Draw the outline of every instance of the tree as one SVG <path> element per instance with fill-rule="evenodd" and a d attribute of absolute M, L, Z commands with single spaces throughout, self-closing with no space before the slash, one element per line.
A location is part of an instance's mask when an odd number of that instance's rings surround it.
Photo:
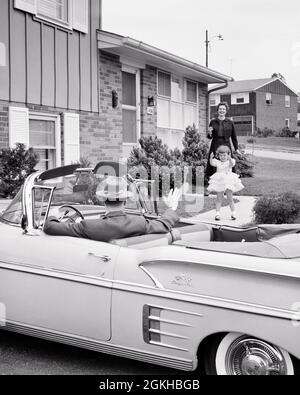
<path fill-rule="evenodd" d="M 24 144 L 17 143 L 15 148 L 9 148 L 0 150 L 0 196 L 6 198 L 13 198 L 23 184 L 25 180 L 30 174 L 34 172 L 34 168 L 39 161 L 39 156 L 34 152 L 32 148 L 26 149 Z"/>
<path fill-rule="evenodd" d="M 208 152 L 209 148 L 206 142 L 201 136 L 197 129 L 196 129 L 195 125 L 186 127 L 185 135 L 183 139 L 183 144 L 184 148 L 182 152 L 183 160 L 188 166 L 192 167 L 192 176 L 193 184 L 196 185 L 196 180 L 197 170 L 204 169 L 206 165 L 208 158 Z"/>
<path fill-rule="evenodd" d="M 271 78 L 278 78 L 284 82 L 286 82 L 286 80 L 284 76 L 280 73 L 276 73 L 276 72 L 272 74 Z"/>

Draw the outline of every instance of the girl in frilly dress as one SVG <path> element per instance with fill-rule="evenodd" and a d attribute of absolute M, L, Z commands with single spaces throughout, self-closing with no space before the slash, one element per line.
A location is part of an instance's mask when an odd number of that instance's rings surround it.
<path fill-rule="evenodd" d="M 231 153 L 229 147 L 222 144 L 216 151 L 216 156 L 215 158 L 213 152 L 210 157 L 210 162 L 211 166 L 216 167 L 216 172 L 211 176 L 209 181 L 209 185 L 207 189 L 210 192 L 217 192 L 216 209 L 216 213 L 215 220 L 218 221 L 221 219 L 220 214 L 224 192 L 225 192 L 230 205 L 231 213 L 231 219 L 236 220 L 235 206 L 233 200 L 233 193 L 242 190 L 244 187 L 241 182 L 238 175 L 232 172 L 232 168 L 235 166 L 236 162 L 231 156 Z"/>

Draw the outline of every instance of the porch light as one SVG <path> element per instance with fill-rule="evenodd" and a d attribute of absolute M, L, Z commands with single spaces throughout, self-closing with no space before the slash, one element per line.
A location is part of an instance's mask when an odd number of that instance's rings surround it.
<path fill-rule="evenodd" d="M 148 107 L 154 107 L 155 105 L 155 101 L 153 96 L 148 96 Z"/>

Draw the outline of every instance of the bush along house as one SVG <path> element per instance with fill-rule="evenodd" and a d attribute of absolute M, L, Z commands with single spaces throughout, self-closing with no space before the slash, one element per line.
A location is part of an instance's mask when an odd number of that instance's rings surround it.
<path fill-rule="evenodd" d="M 227 87 L 216 91 L 210 96 L 210 113 L 212 118 L 216 113 L 216 106 L 220 101 L 224 101 L 228 103 L 230 107 L 230 111 L 229 115 L 235 123 L 236 129 L 238 135 L 253 135 L 258 129 L 262 130 L 267 128 L 279 133 L 286 127 L 293 131 L 297 131 L 297 102 L 298 96 L 281 78 L 265 78 L 267 79 L 244 80 L 229 82 Z"/>
<path fill-rule="evenodd" d="M 77 162 L 82 158 L 87 159 L 92 166 L 101 159 L 116 160 L 122 157 L 127 157 L 141 135 L 157 135 L 172 147 L 180 146 L 185 127 L 194 123 L 204 133 L 207 127 L 208 101 L 207 86 L 212 83 L 216 84 L 231 81 L 229 77 L 138 41 L 101 30 L 101 0 L 1 0 L 0 5 L 0 148 L 13 147 L 17 143 L 23 143 L 28 147 L 33 147 L 40 157 L 38 169 L 42 170 Z"/>

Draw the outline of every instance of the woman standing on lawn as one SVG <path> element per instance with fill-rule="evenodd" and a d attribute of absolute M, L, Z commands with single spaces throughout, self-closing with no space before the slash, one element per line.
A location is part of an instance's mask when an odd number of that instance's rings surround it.
<path fill-rule="evenodd" d="M 235 130 L 234 123 L 228 118 L 226 118 L 226 115 L 229 110 L 228 104 L 225 102 L 221 102 L 217 107 L 218 117 L 211 120 L 207 137 L 212 140 L 211 143 L 208 158 L 205 177 L 206 184 L 210 177 L 215 173 L 216 169 L 215 167 L 211 166 L 210 161 L 211 154 L 216 155 L 216 152 L 219 146 L 225 145 L 229 147 L 231 154 L 232 154 L 232 142 L 235 152 L 239 155 L 241 154 L 238 148 L 238 142 Z"/>

